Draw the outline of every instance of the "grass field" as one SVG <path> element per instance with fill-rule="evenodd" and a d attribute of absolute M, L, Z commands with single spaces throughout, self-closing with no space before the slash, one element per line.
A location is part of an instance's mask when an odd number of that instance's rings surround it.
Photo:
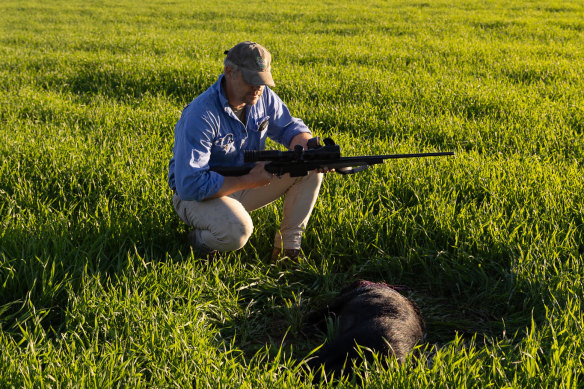
<path fill-rule="evenodd" d="M 584 4 L 580 1 L 385 0 L 204 2 L 200 1 L 1 1 L 0 12 L 0 387 L 310 387 L 310 378 L 300 374 L 302 358 L 327 338 L 303 327 L 304 316 L 356 278 L 406 285 L 427 321 L 427 339 L 419 359 L 386 369 L 379 361 L 361 367 L 353 379 L 329 383 L 348 388 L 361 381 L 366 387 L 584 387 L 583 283 L 584 223 Z M 191 256 L 185 242 L 186 229 L 173 211 L 166 179 L 175 123 L 185 105 L 214 82 L 222 70 L 223 50 L 247 39 L 258 41 L 273 52 L 276 92 L 318 135 L 334 137 L 345 155 L 454 150 L 456 157 L 393 161 L 348 178 L 328 174 L 302 244 L 310 258 L 291 267 L 270 265 L 271 241 L 281 218 L 280 202 L 252 213 L 256 231 L 245 248 L 210 264 Z"/>

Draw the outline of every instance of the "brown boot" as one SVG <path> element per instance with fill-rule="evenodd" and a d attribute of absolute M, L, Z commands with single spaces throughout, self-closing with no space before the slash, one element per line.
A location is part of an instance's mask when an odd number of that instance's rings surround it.
<path fill-rule="evenodd" d="M 286 249 L 282 250 L 282 248 L 274 247 L 271 258 L 274 263 L 287 258 L 288 259 L 293 261 L 301 259 L 305 259 L 305 257 L 302 253 L 300 249 Z"/>
<path fill-rule="evenodd" d="M 214 260 L 219 257 L 219 252 L 216 250 L 210 250 L 203 246 L 203 247 L 197 244 L 195 231 L 194 230 L 187 233 L 187 238 L 189 245 L 193 252 L 196 257 L 206 260 Z"/>

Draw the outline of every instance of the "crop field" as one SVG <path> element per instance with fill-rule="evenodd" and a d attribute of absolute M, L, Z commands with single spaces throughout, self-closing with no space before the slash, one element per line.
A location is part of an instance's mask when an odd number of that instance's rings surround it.
<path fill-rule="evenodd" d="M 0 387 L 309 387 L 314 384 L 339 387 L 584 387 L 584 260 L 584 2 L 577 0 L 453 0 L 221 1 L 69 1 L 1 0 L 0 11 Z M 345 156 L 454 150 L 455 157 L 392 160 L 350 177 L 327 173 L 302 243 L 307 258 L 289 265 L 271 264 L 272 241 L 280 222 L 282 200 L 252 213 L 255 230 L 246 247 L 209 263 L 192 254 L 185 239 L 188 229 L 174 212 L 166 177 L 174 139 L 174 126 L 185 106 L 214 82 L 222 71 L 223 51 L 244 40 L 258 41 L 273 53 L 274 90 L 316 135 L 333 137 Z M 414 356 L 401 365 L 381 355 L 356 368 L 354 376 L 330 377 L 304 370 L 304 358 L 334 334 L 334 322 L 325 333 L 306 326 L 307 313 L 322 307 L 347 284 L 358 279 L 402 285 L 425 317 L 427 337 Z"/>

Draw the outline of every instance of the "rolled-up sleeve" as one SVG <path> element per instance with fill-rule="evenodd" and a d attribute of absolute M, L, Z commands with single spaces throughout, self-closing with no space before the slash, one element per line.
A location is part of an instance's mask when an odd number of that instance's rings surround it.
<path fill-rule="evenodd" d="M 223 176 L 215 172 L 209 171 L 209 163 L 211 152 L 213 133 L 212 125 L 203 115 L 187 110 L 176 124 L 175 131 L 174 156 L 174 181 L 177 194 L 181 199 L 201 201 L 217 192 L 223 184 Z"/>
<path fill-rule="evenodd" d="M 287 107 L 277 95 L 270 89 L 266 86 L 267 97 L 266 101 L 267 105 L 266 109 L 270 114 L 270 118 L 267 136 L 286 147 L 289 147 L 292 140 L 295 136 L 301 133 L 312 133 L 301 119 L 294 117 L 292 117 Z"/>

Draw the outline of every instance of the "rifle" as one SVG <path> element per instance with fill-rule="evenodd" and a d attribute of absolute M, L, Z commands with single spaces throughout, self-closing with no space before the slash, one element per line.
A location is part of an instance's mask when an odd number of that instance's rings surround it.
<path fill-rule="evenodd" d="M 301 145 L 296 145 L 293 151 L 285 151 L 269 150 L 265 151 L 255 150 L 244 150 L 244 163 L 263 161 L 270 161 L 264 168 L 269 172 L 279 176 L 288 173 L 293 177 L 304 176 L 310 171 L 321 168 L 333 169 L 340 174 L 354 174 L 366 170 L 369 166 L 382 163 L 387 159 L 411 158 L 441 156 L 452 156 L 455 152 L 439 152 L 404 154 L 377 155 L 373 156 L 341 157 L 340 148 L 331 138 L 324 138 L 325 146 L 321 145 L 319 136 L 308 140 L 308 149 L 304 150 Z M 237 167 L 216 167 L 209 169 L 225 176 L 239 176 L 247 174 L 253 168 L 250 166 L 241 166 Z"/>

